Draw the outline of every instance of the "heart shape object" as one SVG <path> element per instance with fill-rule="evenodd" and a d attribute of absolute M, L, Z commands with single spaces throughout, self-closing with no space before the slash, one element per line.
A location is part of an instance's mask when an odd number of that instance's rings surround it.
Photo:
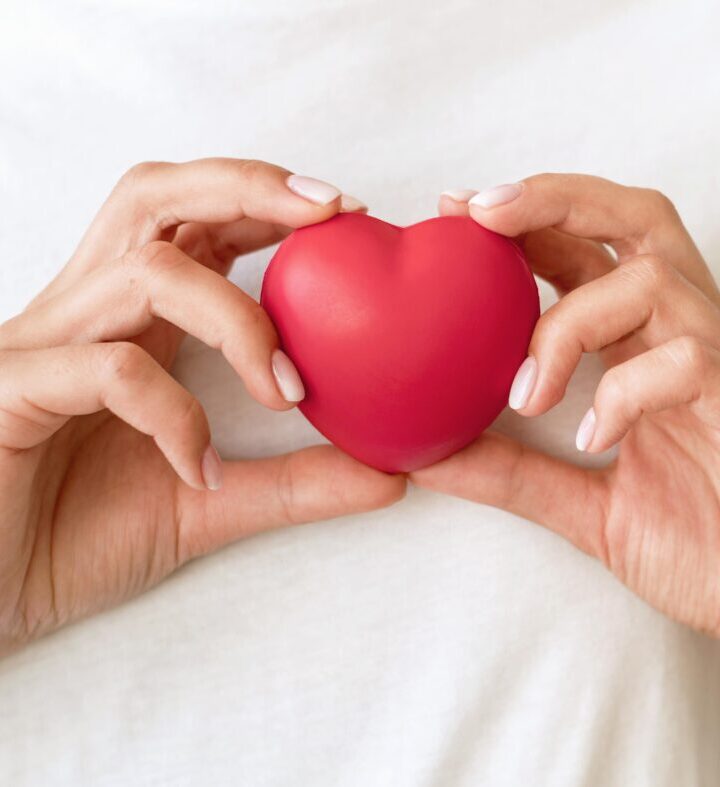
<path fill-rule="evenodd" d="M 283 349 L 295 363 L 307 391 L 299 409 L 326 438 L 360 461 L 387 472 L 408 472 L 431 464 L 455 453 L 476 438 L 506 406 L 512 380 L 525 355 L 540 310 L 537 286 L 519 247 L 513 241 L 487 230 L 468 217 L 435 217 L 404 229 L 365 215 L 346 213 L 322 223 L 298 229 L 282 242 L 264 275 L 261 302 L 277 328 Z"/>

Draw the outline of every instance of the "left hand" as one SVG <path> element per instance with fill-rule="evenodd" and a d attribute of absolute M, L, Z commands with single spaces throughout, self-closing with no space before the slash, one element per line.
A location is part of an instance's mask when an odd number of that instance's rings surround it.
<path fill-rule="evenodd" d="M 510 395 L 510 403 L 522 416 L 539 416 L 559 402 L 582 353 L 600 351 L 607 368 L 576 437 L 578 449 L 601 453 L 619 442 L 618 459 L 601 470 L 584 469 L 540 453 L 496 433 L 486 433 L 467 449 L 429 468 L 410 474 L 415 484 L 508 510 L 547 526 L 605 564 L 629 588 L 671 618 L 720 637 L 720 294 L 706 265 L 670 201 L 656 191 L 621 186 L 599 178 L 576 175 L 540 175 L 474 196 L 475 192 L 458 192 L 441 198 L 440 213 L 470 216 L 487 228 L 519 239 L 534 272 L 554 285 L 562 298 L 540 318 Z M 609 243 L 617 253 L 617 262 L 601 244 Z"/>
<path fill-rule="evenodd" d="M 67 623 L 121 602 L 148 589 L 184 563 L 235 540 L 269 529 L 364 511 L 391 504 L 404 494 L 405 480 L 366 467 L 330 445 L 317 446 L 274 457 L 221 463 L 210 441 L 210 429 L 202 405 L 169 374 L 185 331 L 221 351 L 258 402 L 275 410 L 287 410 L 303 397 L 302 384 L 282 358 L 277 334 L 262 307 L 224 278 L 236 257 L 277 242 L 295 228 L 326 220 L 341 210 L 364 209 L 330 185 L 265 162 L 217 158 L 177 164 L 154 162 L 134 166 L 118 183 L 66 266 L 25 311 L 0 326 L 0 654 Z"/>

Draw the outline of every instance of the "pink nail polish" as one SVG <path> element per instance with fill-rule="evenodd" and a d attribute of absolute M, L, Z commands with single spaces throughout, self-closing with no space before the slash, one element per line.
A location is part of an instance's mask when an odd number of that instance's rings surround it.
<path fill-rule="evenodd" d="M 522 191 L 524 184 L 520 181 L 519 183 L 505 184 L 484 190 L 478 193 L 470 199 L 469 205 L 489 209 L 503 204 L 507 204 L 518 197 Z"/>
<path fill-rule="evenodd" d="M 579 425 L 576 436 L 576 446 L 579 451 L 585 451 L 589 446 L 594 436 L 596 428 L 596 417 L 594 409 L 591 407 L 586 413 Z"/>
<path fill-rule="evenodd" d="M 304 387 L 302 381 L 296 368 L 288 356 L 281 349 L 276 349 L 272 356 L 272 369 L 279 389 L 284 399 L 289 402 L 294 403 L 301 401 L 305 395 Z"/>
<path fill-rule="evenodd" d="M 326 182 L 311 177 L 293 174 L 286 179 L 287 187 L 296 194 L 313 203 L 323 206 L 328 204 L 341 195 L 341 191 L 334 186 Z"/>
<path fill-rule="evenodd" d="M 446 196 L 458 203 L 467 203 L 477 194 L 477 190 L 467 189 L 459 189 L 455 190 L 447 190 L 442 192 L 440 196 Z"/>
<path fill-rule="evenodd" d="M 511 408 L 516 410 L 524 408 L 528 403 L 536 383 L 538 371 L 538 365 L 536 360 L 532 356 L 528 356 L 517 371 L 511 387 L 508 403 Z"/>
<path fill-rule="evenodd" d="M 341 197 L 341 212 L 365 212 L 368 210 L 368 206 L 360 200 L 353 196 L 343 193 Z"/>
<path fill-rule="evenodd" d="M 220 489 L 222 485 L 222 462 L 214 446 L 211 443 L 207 448 L 203 456 L 201 464 L 201 471 L 204 482 L 207 488 L 212 491 Z"/>

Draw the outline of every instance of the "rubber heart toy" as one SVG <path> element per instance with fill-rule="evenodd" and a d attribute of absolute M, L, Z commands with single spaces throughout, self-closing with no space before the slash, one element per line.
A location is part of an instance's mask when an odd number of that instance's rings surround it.
<path fill-rule="evenodd" d="M 333 443 L 362 462 L 387 472 L 408 472 L 443 459 L 471 442 L 494 420 L 506 404 L 513 377 L 524 358 L 539 312 L 538 290 L 520 249 L 513 241 L 484 229 L 468 217 L 437 217 L 403 229 L 364 214 L 338 214 L 326 222 L 298 229 L 285 239 L 271 261 L 264 277 L 261 302 L 278 330 L 283 349 L 294 362 L 305 385 L 306 396 L 299 408 L 315 427 Z"/>

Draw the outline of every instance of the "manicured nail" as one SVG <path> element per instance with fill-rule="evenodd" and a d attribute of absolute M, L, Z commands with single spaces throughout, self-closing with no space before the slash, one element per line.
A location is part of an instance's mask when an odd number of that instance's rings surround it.
<path fill-rule="evenodd" d="M 468 189 L 459 189 L 457 190 L 448 190 L 441 192 L 441 196 L 446 196 L 455 201 L 461 203 L 467 203 L 478 193 L 476 190 Z"/>
<path fill-rule="evenodd" d="M 365 212 L 368 210 L 368 206 L 360 200 L 353 196 L 343 193 L 341 197 L 341 212 Z"/>
<path fill-rule="evenodd" d="M 511 387 L 508 403 L 511 408 L 516 410 L 524 408 L 528 403 L 536 382 L 538 371 L 538 365 L 536 360 L 532 356 L 528 356 L 519 368 L 516 374 Z"/>
<path fill-rule="evenodd" d="M 328 204 L 341 195 L 341 191 L 334 186 L 321 180 L 306 176 L 292 174 L 287 178 L 286 183 L 289 189 L 298 195 L 314 203 L 322 206 Z"/>
<path fill-rule="evenodd" d="M 592 441 L 596 427 L 596 417 L 594 409 L 591 407 L 586 413 L 580 423 L 576 437 L 576 446 L 579 451 L 586 451 Z"/>
<path fill-rule="evenodd" d="M 508 203 L 518 197 L 523 189 L 524 183 L 515 183 L 511 184 L 505 184 L 484 190 L 478 193 L 470 199 L 469 204 L 487 209 L 500 205 Z"/>
<path fill-rule="evenodd" d="M 272 369 L 279 389 L 285 400 L 293 403 L 301 401 L 305 395 L 304 386 L 295 366 L 287 355 L 281 349 L 276 349 L 272 356 Z"/>
<path fill-rule="evenodd" d="M 214 491 L 220 489 L 222 485 L 222 477 L 223 473 L 222 466 L 222 462 L 214 446 L 211 443 L 207 448 L 202 458 L 201 467 L 202 476 L 205 484 L 208 489 Z"/>

